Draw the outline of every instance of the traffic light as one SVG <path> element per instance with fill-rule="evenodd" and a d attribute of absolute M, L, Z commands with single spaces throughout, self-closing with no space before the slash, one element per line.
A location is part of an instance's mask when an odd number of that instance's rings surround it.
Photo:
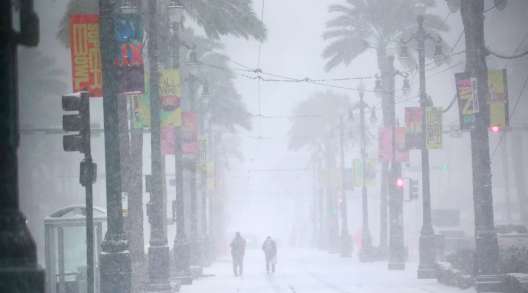
<path fill-rule="evenodd" d="M 418 180 L 410 179 L 409 180 L 409 196 L 410 200 L 413 200 L 418 198 Z"/>
<path fill-rule="evenodd" d="M 404 179 L 402 178 L 397 178 L 395 182 L 396 187 L 399 188 L 403 188 L 405 183 Z"/>
<path fill-rule="evenodd" d="M 501 127 L 499 126 L 498 126 L 494 125 L 496 126 L 491 126 L 490 128 L 491 132 L 495 133 L 499 133 L 501 131 Z"/>
<path fill-rule="evenodd" d="M 79 96 L 75 95 L 70 95 L 62 96 L 62 107 L 64 111 L 75 112 L 78 112 L 74 114 L 67 114 L 63 115 L 62 123 L 63 125 L 63 130 L 67 132 L 79 132 L 75 134 L 68 134 L 63 136 L 63 149 L 67 152 L 75 152 L 77 151 L 86 154 L 90 153 L 90 118 L 89 95 L 87 91 L 82 91 Z"/>

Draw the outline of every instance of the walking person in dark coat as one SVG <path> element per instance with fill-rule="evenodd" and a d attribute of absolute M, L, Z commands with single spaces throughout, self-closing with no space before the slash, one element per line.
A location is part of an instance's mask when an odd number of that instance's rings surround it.
<path fill-rule="evenodd" d="M 240 234 L 239 232 L 236 232 L 235 238 L 232 241 L 230 245 L 231 249 L 231 253 L 233 260 L 233 271 L 236 277 L 243 274 L 243 261 L 245 253 L 246 241 Z"/>
<path fill-rule="evenodd" d="M 262 246 L 262 248 L 264 252 L 266 261 L 266 270 L 269 275 L 270 272 L 274 273 L 277 260 L 277 248 L 276 243 L 269 235 L 264 242 Z"/>

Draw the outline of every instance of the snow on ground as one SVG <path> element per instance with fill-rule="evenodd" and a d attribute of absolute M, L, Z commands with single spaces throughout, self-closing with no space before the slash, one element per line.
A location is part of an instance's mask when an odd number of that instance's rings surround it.
<path fill-rule="evenodd" d="M 274 275 L 267 275 L 265 271 L 264 258 L 261 251 L 249 250 L 246 255 L 244 277 L 234 277 L 230 258 L 226 257 L 220 259 L 210 267 L 204 269 L 204 274 L 215 275 L 194 281 L 193 285 L 182 287 L 180 292 L 185 293 L 322 293 L 387 293 L 475 293 L 475 289 L 462 290 L 441 285 L 435 280 L 417 280 L 416 275 L 416 264 L 407 264 L 406 271 L 388 271 L 386 262 L 381 262 L 364 264 L 358 262 L 357 258 L 343 258 L 323 252 L 308 250 L 299 250 L 279 251 L 277 271 Z"/>

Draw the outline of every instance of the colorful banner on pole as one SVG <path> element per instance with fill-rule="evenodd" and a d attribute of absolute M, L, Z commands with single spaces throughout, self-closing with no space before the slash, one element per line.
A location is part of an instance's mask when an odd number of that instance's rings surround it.
<path fill-rule="evenodd" d="M 114 38 L 117 42 L 118 50 L 115 55 L 115 63 L 117 70 L 117 77 L 119 88 L 119 92 L 124 94 L 135 93 L 140 93 L 145 91 L 144 63 L 143 56 L 143 26 L 141 20 L 140 15 L 136 14 L 120 14 L 115 16 L 115 29 Z"/>
<path fill-rule="evenodd" d="M 388 162 L 392 161 L 394 152 L 394 160 L 397 162 L 405 162 L 409 160 L 409 153 L 406 148 L 405 139 L 406 135 L 406 131 L 404 127 L 399 127 L 395 128 L 394 143 L 393 140 L 392 127 L 386 127 L 380 129 L 379 136 L 379 150 L 378 154 L 379 160 L 383 161 Z M 393 146 L 395 147 L 393 152 Z"/>
<path fill-rule="evenodd" d="M 160 72 L 160 97 L 162 110 L 161 115 L 162 123 L 162 127 L 178 127 L 182 125 L 182 114 L 180 105 L 181 99 L 181 81 L 180 72 L 176 69 L 165 69 Z"/>
<path fill-rule="evenodd" d="M 488 83 L 490 98 L 490 126 L 497 126 L 503 128 L 509 126 L 509 111 L 508 107 L 509 103 L 508 95 L 507 78 L 507 73 L 505 69 L 500 70 L 488 70 Z"/>
<path fill-rule="evenodd" d="M 182 133 L 182 153 L 192 155 L 198 154 L 199 150 L 198 135 L 198 123 L 197 114 L 193 112 L 183 112 L 182 115 L 183 120 Z"/>
<path fill-rule="evenodd" d="M 507 74 L 506 69 L 498 70 L 494 69 L 490 69 L 488 72 L 488 84 L 490 97 L 490 101 L 505 101 L 508 99 L 507 80 Z"/>
<path fill-rule="evenodd" d="M 182 114 L 180 105 L 181 97 L 181 81 L 179 71 L 173 69 L 163 70 L 160 73 L 160 85 L 161 117 L 161 128 L 172 127 L 180 127 L 182 124 Z M 147 83 L 148 76 L 145 74 L 145 94 L 132 95 L 134 110 L 134 128 L 150 128 L 150 99 L 148 81 Z"/>
<path fill-rule="evenodd" d="M 213 191 L 216 189 L 215 170 L 215 165 L 214 161 L 209 161 L 208 160 L 206 169 L 207 177 L 207 190 L 209 191 Z"/>
<path fill-rule="evenodd" d="M 477 84 L 476 79 L 470 77 L 469 73 L 457 73 L 455 75 L 457 94 L 459 110 L 459 116 L 461 128 L 463 130 L 469 130 L 473 128 L 475 124 L 476 119 L 476 115 L 479 111 L 477 89 Z"/>
<path fill-rule="evenodd" d="M 352 168 L 347 170 L 347 177 L 350 177 L 351 183 L 349 183 L 353 189 L 355 187 L 362 187 L 363 174 L 362 159 L 354 159 L 352 163 Z M 366 159 L 366 172 L 365 176 L 366 182 L 365 182 L 367 186 L 372 186 L 375 181 L 376 177 L 376 161 L 372 159 Z"/>
<path fill-rule="evenodd" d="M 438 149 L 442 147 L 442 111 L 440 108 L 432 107 L 426 107 L 426 145 L 427 149 Z"/>
<path fill-rule="evenodd" d="M 176 141 L 175 136 L 175 128 L 171 127 L 162 127 L 161 130 L 161 149 L 162 155 L 174 155 L 176 150 L 175 145 Z"/>
<path fill-rule="evenodd" d="M 73 91 L 76 92 L 83 90 L 87 90 L 92 97 L 102 97 L 102 76 L 100 46 L 99 25 L 99 16 L 90 14 L 88 15 L 74 15 L 70 17 L 70 42 L 72 66 L 72 73 Z"/>
<path fill-rule="evenodd" d="M 406 134 L 405 140 L 407 149 L 421 149 L 423 145 L 422 127 L 423 117 L 423 110 L 419 107 L 406 107 L 405 110 Z"/>

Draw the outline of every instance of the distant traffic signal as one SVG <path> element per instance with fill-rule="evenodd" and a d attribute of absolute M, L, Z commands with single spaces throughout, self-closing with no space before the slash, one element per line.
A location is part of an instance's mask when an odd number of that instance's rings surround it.
<path fill-rule="evenodd" d="M 404 179 L 402 178 L 397 178 L 395 183 L 396 187 L 401 188 L 403 188 L 405 183 Z"/>
<path fill-rule="evenodd" d="M 499 133 L 501 131 L 501 127 L 499 126 L 491 126 L 490 128 L 491 132 L 495 133 Z"/>
<path fill-rule="evenodd" d="M 64 111 L 74 112 L 78 112 L 74 114 L 67 114 L 63 115 L 62 123 L 63 125 L 63 130 L 69 132 L 79 132 L 75 134 L 68 134 L 63 136 L 63 149 L 67 152 L 75 152 L 77 151 L 86 154 L 90 152 L 90 118 L 89 95 L 87 91 L 82 91 L 79 96 L 75 95 L 70 95 L 62 96 L 62 107 Z"/>
<path fill-rule="evenodd" d="M 418 181 L 419 180 L 409 179 L 409 199 L 412 200 L 417 199 L 418 197 Z"/>

